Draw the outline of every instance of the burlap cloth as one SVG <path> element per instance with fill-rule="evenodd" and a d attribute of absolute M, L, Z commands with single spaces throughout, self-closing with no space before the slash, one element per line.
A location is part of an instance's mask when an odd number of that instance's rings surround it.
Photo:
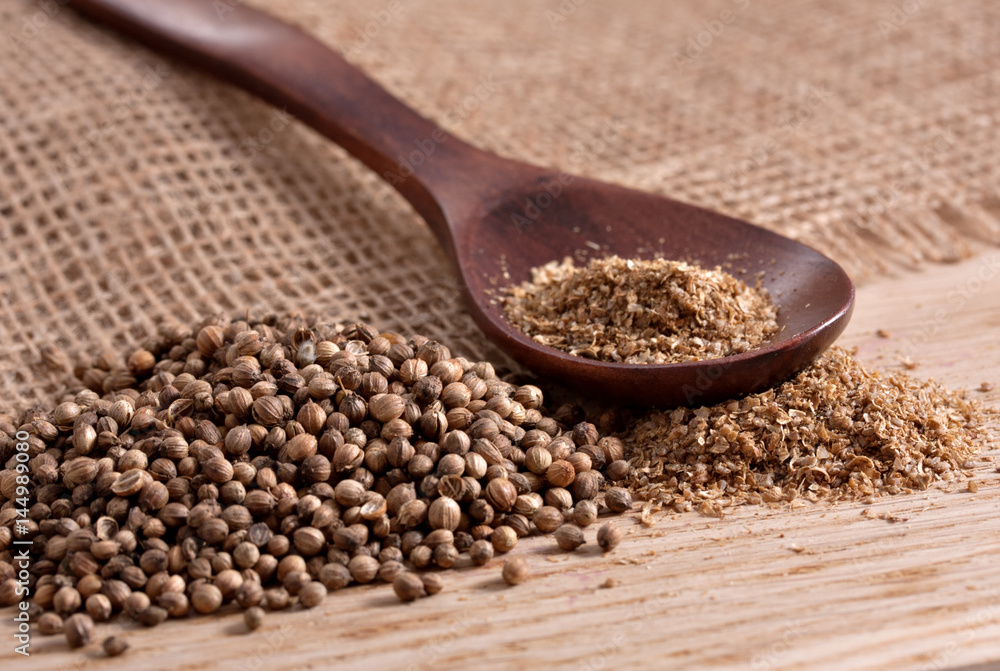
<path fill-rule="evenodd" d="M 982 0 L 869 2 L 727 0 L 695 1 L 506 0 L 502 3 L 447 0 L 261 0 L 255 3 L 306 26 L 414 107 L 461 136 L 497 152 L 684 199 L 751 220 L 807 242 L 835 257 L 859 280 L 906 265 L 962 258 L 982 241 L 1000 240 L 997 104 L 1000 99 L 1000 5 Z M 366 318 L 381 328 L 439 336 L 466 356 L 501 358 L 464 314 L 450 270 L 427 228 L 396 193 L 338 148 L 252 98 L 81 20 L 59 0 L 6 0 L 0 10 L 0 241 L 0 407 L 10 410 L 45 402 L 65 371 L 50 371 L 42 346 L 55 344 L 72 354 L 134 344 L 167 320 L 190 322 L 212 312 L 299 310 L 346 320 Z"/>

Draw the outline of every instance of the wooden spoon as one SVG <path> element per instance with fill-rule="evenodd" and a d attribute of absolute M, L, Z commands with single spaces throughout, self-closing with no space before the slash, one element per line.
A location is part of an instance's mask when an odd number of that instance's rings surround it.
<path fill-rule="evenodd" d="M 854 298 L 853 283 L 837 264 L 809 247 L 750 224 L 711 211 L 658 196 L 499 157 L 465 143 L 411 110 L 329 48 L 299 29 L 234 0 L 71 0 L 70 6 L 149 45 L 179 57 L 284 109 L 337 143 L 392 184 L 426 220 L 453 261 L 462 280 L 469 311 L 482 330 L 513 357 L 544 378 L 555 378 L 584 394 L 627 403 L 647 405 L 705 404 L 774 386 L 806 366 L 836 339 L 850 319 Z M 779 308 L 780 333 L 756 351 L 713 360 L 657 365 L 614 364 L 581 358 L 536 343 L 509 324 L 498 301 L 488 292 L 528 279 L 532 267 L 579 253 L 688 260 L 708 268 L 730 264 L 729 271 L 752 283 L 758 271 Z"/>

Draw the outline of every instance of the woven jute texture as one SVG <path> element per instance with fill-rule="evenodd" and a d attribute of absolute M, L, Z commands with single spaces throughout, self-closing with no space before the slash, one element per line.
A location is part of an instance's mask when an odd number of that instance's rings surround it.
<path fill-rule="evenodd" d="M 816 0 L 623 0 L 506 0 L 502 3 L 444 0 L 261 0 L 253 2 L 311 30 L 415 108 L 471 142 L 503 154 L 653 191 L 714 208 L 796 237 L 832 255 L 860 280 L 907 265 L 962 258 L 979 244 L 1000 239 L 997 105 L 1000 94 L 1000 5 L 983 0 L 873 2 Z M 189 323 L 216 312 L 297 311 L 343 321 L 366 319 L 383 329 L 437 336 L 463 355 L 505 360 L 478 332 L 459 304 L 456 282 L 428 230 L 405 202 L 373 174 L 313 132 L 240 92 L 76 17 L 64 0 L 6 0 L 0 9 L 0 320 L 0 407 L 9 410 L 47 402 L 65 371 L 49 370 L 44 346 L 57 345 L 70 354 L 132 345 L 170 321 Z"/>

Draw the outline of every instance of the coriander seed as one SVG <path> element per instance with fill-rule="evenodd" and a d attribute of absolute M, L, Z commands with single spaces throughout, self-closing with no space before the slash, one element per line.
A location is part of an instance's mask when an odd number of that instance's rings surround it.
<path fill-rule="evenodd" d="M 631 494 L 627 489 L 620 487 L 611 487 L 605 493 L 605 505 L 613 512 L 618 513 L 622 513 L 631 509 L 633 503 Z"/>
<path fill-rule="evenodd" d="M 224 601 L 229 601 L 234 597 L 236 592 L 243 583 L 244 580 L 242 574 L 234 569 L 228 568 L 218 572 L 214 579 L 214 584 L 220 592 Z"/>
<path fill-rule="evenodd" d="M 576 476 L 576 472 L 571 463 L 563 459 L 559 459 L 552 462 L 546 470 L 545 475 L 546 480 L 554 487 L 568 487 L 574 480 Z"/>
<path fill-rule="evenodd" d="M 307 571 L 293 571 L 287 575 L 282 582 L 282 586 L 288 591 L 291 596 L 296 596 L 313 580 Z"/>
<path fill-rule="evenodd" d="M 584 500 L 577 502 L 573 510 L 573 522 L 582 528 L 594 523 L 597 520 L 598 512 L 597 504 L 590 500 Z"/>
<path fill-rule="evenodd" d="M 605 473 L 608 479 L 615 482 L 622 481 L 628 476 L 630 468 L 628 462 L 620 459 L 619 460 L 613 461 L 607 466 Z"/>
<path fill-rule="evenodd" d="M 52 604 L 54 610 L 59 614 L 65 616 L 69 616 L 79 609 L 82 601 L 79 592 L 73 587 L 66 586 L 61 588 L 55 593 Z"/>
<path fill-rule="evenodd" d="M 485 489 L 485 495 L 488 502 L 492 505 L 494 509 L 505 512 L 511 509 L 516 501 L 518 494 L 516 487 L 511 481 L 505 478 L 495 478 L 488 483 Z"/>
<path fill-rule="evenodd" d="M 263 603 L 268 610 L 282 610 L 290 606 L 291 598 L 287 590 L 282 587 L 278 587 L 269 589 L 265 591 Z"/>
<path fill-rule="evenodd" d="M 134 619 L 138 619 L 140 613 L 149 607 L 151 603 L 149 596 L 144 592 L 140 592 L 136 591 L 131 593 L 126 599 L 123 605 L 123 611 Z"/>
<path fill-rule="evenodd" d="M 393 581 L 393 589 L 398 598 L 402 601 L 409 602 L 426 595 L 426 591 L 421 577 L 414 573 L 405 571 L 398 574 Z"/>
<path fill-rule="evenodd" d="M 451 568 L 457 562 L 459 553 L 456 547 L 452 544 L 442 544 L 434 548 L 434 562 L 441 568 Z"/>
<path fill-rule="evenodd" d="M 517 543 L 518 537 L 514 529 L 509 526 L 501 525 L 493 530 L 491 540 L 494 549 L 500 553 L 506 553 L 513 549 Z"/>
<path fill-rule="evenodd" d="M 569 551 L 573 551 L 586 542 L 583 531 L 579 527 L 574 524 L 564 524 L 556 530 L 554 535 L 557 543 L 562 550 Z"/>
<path fill-rule="evenodd" d="M 428 509 L 427 520 L 433 529 L 446 529 L 453 532 L 458 527 L 461 517 L 461 509 L 458 503 L 454 499 L 444 496 L 442 496 L 431 503 Z"/>
<path fill-rule="evenodd" d="M 532 472 L 538 475 L 544 475 L 552 463 L 552 454 L 543 446 L 535 446 L 528 449 L 525 456 L 525 466 Z"/>
<path fill-rule="evenodd" d="M 137 619 L 143 626 L 150 627 L 157 626 L 167 619 L 169 613 L 164 609 L 157 606 L 150 606 L 139 613 Z"/>
<path fill-rule="evenodd" d="M 505 582 L 509 585 L 515 585 L 520 584 L 527 580 L 530 574 L 530 567 L 526 559 L 521 556 L 517 556 L 509 559 L 505 561 L 502 571 L 502 576 Z"/>
<path fill-rule="evenodd" d="M 104 621 L 110 616 L 113 609 L 122 609 L 127 598 L 131 593 L 131 589 L 127 584 L 120 580 L 109 580 L 104 583 L 100 596 L 106 599 L 102 599 L 94 600 L 94 606 L 91 605 L 92 599 L 98 595 L 93 595 L 87 599 L 87 609 L 94 619 L 98 621 Z M 96 617 L 98 613 L 106 613 L 103 618 Z"/>
<path fill-rule="evenodd" d="M 552 506 L 547 505 L 539 508 L 532 517 L 532 521 L 538 529 L 544 533 L 549 533 L 553 532 L 565 522 L 563 513 L 557 508 Z"/>
<path fill-rule="evenodd" d="M 348 568 L 352 576 L 356 582 L 363 584 L 371 583 L 378 576 L 379 564 L 378 560 L 370 556 L 364 555 L 357 555 L 350 560 L 348 564 Z"/>
<path fill-rule="evenodd" d="M 354 580 L 347 566 L 337 563 L 328 563 L 320 570 L 319 579 L 329 591 L 334 591 L 346 587 Z"/>
<path fill-rule="evenodd" d="M 622 540 L 623 534 L 622 530 L 618 527 L 605 523 L 599 529 L 597 535 L 597 541 L 599 546 L 603 552 L 609 552 L 618 546 Z"/>
<path fill-rule="evenodd" d="M 470 559 L 477 565 L 483 565 L 490 561 L 494 555 L 494 545 L 489 541 L 481 539 L 473 542 L 469 550 Z"/>
<path fill-rule="evenodd" d="M 198 612 L 204 614 L 212 613 L 218 610 L 222 605 L 223 597 L 221 590 L 216 586 L 212 584 L 201 584 L 192 593 L 190 599 L 192 607 Z"/>
<path fill-rule="evenodd" d="M 121 655 L 130 647 L 126 640 L 117 636 L 112 636 L 104 639 L 102 646 L 105 653 L 108 657 L 115 657 Z"/>
<path fill-rule="evenodd" d="M 299 602 L 303 607 L 311 609 L 320 605 L 325 599 L 327 595 L 327 590 L 323 584 L 316 581 L 312 581 L 305 585 L 300 591 L 298 595 Z"/>
<path fill-rule="evenodd" d="M 157 598 L 157 605 L 164 609 L 170 617 L 179 618 L 187 616 L 190 611 L 190 604 L 188 596 L 182 592 L 163 592 Z"/>
<path fill-rule="evenodd" d="M 244 611 L 243 617 L 246 627 L 251 631 L 257 630 L 263 623 L 265 615 L 265 611 L 261 608 L 257 606 L 253 606 Z"/>
<path fill-rule="evenodd" d="M 425 568 L 430 565 L 433 560 L 433 549 L 426 545 L 421 545 L 414 548 L 409 555 L 410 562 L 418 569 Z"/>
<path fill-rule="evenodd" d="M 55 612 L 46 612 L 41 615 L 38 620 L 38 629 L 41 634 L 45 636 L 55 635 L 63 632 L 64 628 L 64 623 L 62 618 Z"/>
<path fill-rule="evenodd" d="M 439 574 L 433 573 L 428 573 L 421 576 L 422 583 L 425 591 L 428 596 L 437 594 L 442 591 L 444 584 L 443 580 Z"/>
<path fill-rule="evenodd" d="M 71 648 L 79 648 L 89 643 L 94 633 L 94 621 L 87 615 L 77 613 L 67 618 L 64 623 L 63 631 L 68 643 Z"/>
<path fill-rule="evenodd" d="M 381 563 L 378 574 L 380 580 L 387 583 L 391 583 L 397 574 L 406 569 L 404 565 L 401 561 L 389 560 Z"/>

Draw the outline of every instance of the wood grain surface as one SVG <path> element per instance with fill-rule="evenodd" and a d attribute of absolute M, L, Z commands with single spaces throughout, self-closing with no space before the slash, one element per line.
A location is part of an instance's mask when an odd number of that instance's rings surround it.
<path fill-rule="evenodd" d="M 499 578 L 500 559 L 485 568 L 447 571 L 444 593 L 402 606 L 386 585 L 351 588 L 333 595 L 317 610 L 269 614 L 261 630 L 249 635 L 235 613 L 166 624 L 151 630 L 123 624 L 131 649 L 122 658 L 105 659 L 97 645 L 71 652 L 62 638 L 34 636 L 29 659 L 13 653 L 11 610 L 3 610 L 0 669 L 223 669 L 237 671 L 312 669 L 628 669 L 1000 669 L 1000 477 L 990 459 L 976 473 L 977 494 L 963 483 L 866 505 L 849 503 L 774 510 L 747 506 L 719 521 L 694 514 L 658 515 L 649 529 L 632 518 L 619 519 L 628 536 L 616 552 L 602 557 L 592 540 L 573 556 L 555 551 L 551 538 L 523 540 L 515 550 L 528 556 L 534 573 L 527 583 L 508 589 Z M 860 288 L 855 318 L 841 342 L 858 347 L 859 359 L 876 368 L 900 367 L 902 356 L 916 364 L 911 374 L 973 389 L 988 380 L 1000 390 L 1000 253 L 992 249 L 969 261 L 879 281 Z M 997 405 L 1000 391 L 969 393 Z M 122 624 L 99 626 L 99 640 Z M 987 456 L 1000 455 L 996 442 Z"/>

